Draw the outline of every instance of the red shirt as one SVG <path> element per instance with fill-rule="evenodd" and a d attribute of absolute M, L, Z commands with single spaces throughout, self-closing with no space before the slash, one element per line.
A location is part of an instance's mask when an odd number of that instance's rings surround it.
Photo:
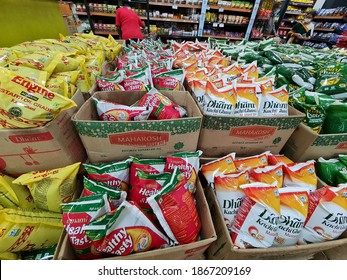
<path fill-rule="evenodd" d="M 143 39 L 143 36 L 140 27 L 145 27 L 145 25 L 139 17 L 134 11 L 129 8 L 125 7 L 121 7 L 123 8 L 118 8 L 116 12 L 116 26 L 121 27 L 122 37 L 123 40 L 134 39 Z"/>

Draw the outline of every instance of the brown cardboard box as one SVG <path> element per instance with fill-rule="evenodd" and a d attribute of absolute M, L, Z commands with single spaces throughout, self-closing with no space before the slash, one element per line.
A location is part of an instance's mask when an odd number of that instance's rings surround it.
<path fill-rule="evenodd" d="M 162 93 L 176 103 L 186 108 L 189 117 L 178 119 L 162 120 L 115 122 L 98 120 L 97 114 L 94 102 L 91 98 L 84 104 L 73 118 L 72 118 L 82 141 L 86 149 L 90 162 L 94 163 L 107 162 L 126 159 L 130 156 L 134 156 L 142 158 L 158 158 L 175 152 L 186 151 L 196 151 L 202 120 L 202 115 L 197 105 L 189 93 L 186 92 L 164 91 Z M 146 92 L 123 92 L 96 92 L 93 97 L 131 106 L 143 96 Z"/>
<path fill-rule="evenodd" d="M 289 157 L 293 160 L 299 162 L 306 161 L 312 159 L 318 159 L 319 157 L 328 158 L 332 158 L 339 154 L 343 154 L 347 153 L 347 133 L 341 134 L 318 134 L 306 125 L 301 123 L 294 132 L 291 136 L 286 144 L 283 149 L 283 153 Z"/>
<path fill-rule="evenodd" d="M 259 259 L 265 260 L 272 259 L 288 260 L 291 259 L 310 259 L 314 257 L 314 255 L 322 251 L 327 250 L 341 246 L 347 247 L 347 232 L 345 231 L 343 235 L 339 239 L 331 241 L 305 245 L 300 245 L 284 247 L 275 247 L 263 249 L 260 248 L 256 249 L 235 249 L 228 230 L 224 222 L 223 215 L 219 206 L 217 198 L 214 191 L 211 187 L 207 186 L 205 188 L 205 194 L 207 199 L 217 235 L 217 240 L 211 244 L 207 251 L 207 259 L 215 260 L 224 259 L 232 260 L 233 259 L 237 260 L 250 259 L 250 260 Z"/>
<path fill-rule="evenodd" d="M 201 238 L 199 241 L 192 243 L 163 249 L 153 250 L 147 252 L 137 253 L 122 257 L 118 256 L 107 258 L 104 260 L 169 260 L 192 259 L 204 259 L 204 253 L 211 243 L 216 240 L 216 235 L 206 199 L 200 182 L 198 180 L 195 196 L 198 211 L 202 226 L 201 232 L 200 234 Z M 67 260 L 76 259 L 75 255 L 65 231 L 64 230 L 57 247 L 54 258 L 55 260 Z"/>
<path fill-rule="evenodd" d="M 86 153 L 72 122 L 71 117 L 84 102 L 84 97 L 78 90 L 72 98 L 78 106 L 61 112 L 58 117 L 42 127 L 25 129 L 0 129 L 0 171 L 10 174 L 14 176 L 35 170 L 39 171 L 63 167 L 67 165 L 86 160 Z"/>
<path fill-rule="evenodd" d="M 204 156 L 209 157 L 220 157 L 235 151 L 238 156 L 245 156 L 255 154 L 259 154 L 265 151 L 270 151 L 275 154 L 278 154 L 296 128 L 304 118 L 304 114 L 289 106 L 289 116 L 285 117 L 221 117 L 204 115 L 198 146 L 198 148 L 204 152 Z"/>

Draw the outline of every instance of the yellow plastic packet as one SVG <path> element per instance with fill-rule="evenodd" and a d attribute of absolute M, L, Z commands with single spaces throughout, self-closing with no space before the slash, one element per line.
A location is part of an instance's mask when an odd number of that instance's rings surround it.
<path fill-rule="evenodd" d="M 0 253 L 0 260 L 20 260 L 20 258 L 18 254 L 9 252 L 2 252 L 4 253 Z"/>
<path fill-rule="evenodd" d="M 12 47 L 11 50 L 12 48 L 15 52 L 30 53 L 51 52 L 61 52 L 65 54 L 66 55 L 74 55 L 78 52 L 76 50 L 67 46 L 59 45 L 48 42 L 50 41 L 41 40 L 38 40 L 30 42 L 25 42 Z"/>
<path fill-rule="evenodd" d="M 266 166 L 262 168 L 258 168 L 254 169 L 250 172 L 250 175 L 252 182 L 262 182 L 268 184 L 272 184 L 276 183 L 276 184 L 278 188 L 282 188 L 283 184 L 283 170 L 282 166 L 284 164 L 280 163 L 274 166 Z"/>
<path fill-rule="evenodd" d="M 257 92 L 258 94 L 262 93 L 264 94 L 270 92 L 274 90 L 275 77 L 273 76 L 269 76 L 271 77 L 263 77 L 255 79 L 254 80 L 254 84 L 255 84 L 257 88 Z"/>
<path fill-rule="evenodd" d="M 287 157 L 283 155 L 275 155 L 269 154 L 268 157 L 268 161 L 269 165 L 277 165 L 278 163 L 282 163 L 286 165 L 293 164 L 294 162 Z"/>
<path fill-rule="evenodd" d="M 0 120 L 0 128 L 26 128 L 42 126 L 53 119 L 63 110 L 76 106 L 75 102 L 64 97 L 54 93 L 43 87 L 4 68 L 0 67 Z"/>
<path fill-rule="evenodd" d="M 51 52 L 36 52 L 38 53 L 27 54 L 11 62 L 11 65 L 18 66 L 28 67 L 37 69 L 42 71 L 46 71 L 51 75 L 59 62 L 61 60 L 62 54 L 63 53 Z"/>
<path fill-rule="evenodd" d="M 242 70 L 243 74 L 248 74 L 247 78 L 258 78 L 259 76 L 258 72 L 257 63 L 255 60 L 254 62 L 253 62 L 249 64 L 243 69 Z"/>
<path fill-rule="evenodd" d="M 217 198 L 219 205 L 224 217 L 224 221 L 229 231 L 230 231 L 234 221 L 234 219 L 245 195 L 244 191 L 240 187 L 241 185 L 250 183 L 248 170 L 246 170 L 240 173 L 231 174 L 216 176 L 214 179 L 214 186 Z"/>
<path fill-rule="evenodd" d="M 287 90 L 286 89 L 286 84 L 285 86 L 270 92 L 264 92 L 262 95 L 261 102 L 259 108 L 259 116 L 288 116 L 288 108 L 289 94 Z"/>
<path fill-rule="evenodd" d="M 61 213 L 61 203 L 66 203 L 72 200 L 76 187 L 76 177 L 81 163 L 76 163 L 65 167 L 44 171 L 36 171 L 24 174 L 17 178 L 13 183 L 28 186 L 37 208 L 42 210 Z"/>
<path fill-rule="evenodd" d="M 42 71 L 34 68 L 17 66 L 9 65 L 10 66 L 6 68 L 8 69 L 12 72 L 19 76 L 24 77 L 31 80 L 32 81 L 43 86 L 45 86 L 48 78 L 49 77 L 49 73 L 46 71 Z"/>
<path fill-rule="evenodd" d="M 234 161 L 236 168 L 240 171 L 242 171 L 249 168 L 254 168 L 263 167 L 268 165 L 268 155 L 271 153 L 267 151 L 259 155 L 251 156 L 249 157 L 239 158 L 235 160 Z"/>
<path fill-rule="evenodd" d="M 246 117 L 258 116 L 258 110 L 259 102 L 258 97 L 256 93 L 256 87 L 252 85 L 242 84 L 237 84 L 236 89 L 237 97 L 237 101 L 234 113 L 235 116 L 243 116 L 241 117 L 248 116 Z"/>
<path fill-rule="evenodd" d="M 31 209 L 35 208 L 32 197 L 29 190 L 26 186 L 16 185 L 11 182 L 15 179 L 4 174 L 0 174 L 0 205 L 6 208 L 16 208 L 18 207 L 24 209 Z"/>
<path fill-rule="evenodd" d="M 210 182 L 210 184 L 214 182 L 214 177 L 219 175 L 226 174 L 236 173 L 237 171 L 236 167 L 234 163 L 235 155 L 235 153 L 230 153 L 230 154 L 215 160 L 202 165 L 201 167 L 201 171 L 206 179 L 209 184 Z"/>
<path fill-rule="evenodd" d="M 284 165 L 283 167 L 284 175 L 284 181 L 283 183 L 284 187 L 306 187 L 311 191 L 315 191 L 317 188 L 317 183 L 318 181 L 317 176 L 315 170 L 314 160 L 313 160 L 305 162 L 299 163 L 298 163 L 288 166 Z"/>
<path fill-rule="evenodd" d="M 85 42 L 80 41 L 82 40 L 77 39 L 77 37 L 73 36 L 65 36 L 61 34 L 59 34 L 61 40 L 56 40 L 58 41 L 53 43 L 58 44 L 76 49 L 77 50 L 77 54 L 82 55 L 86 54 L 88 50 L 88 44 Z"/>
<path fill-rule="evenodd" d="M 69 71 L 67 72 L 62 72 L 53 74 L 47 82 L 47 88 L 64 96 L 70 98 L 74 95 L 74 91 L 71 90 L 75 89 L 70 86 L 76 84 L 80 71 Z"/>
<path fill-rule="evenodd" d="M 2 209 L 0 212 L 0 226 L 1 230 L 0 241 L 0 252 L 17 252 L 48 248 L 57 244 L 63 229 L 62 218 L 62 214 L 33 210 L 11 209 Z"/>
<path fill-rule="evenodd" d="M 5 66 L 11 62 L 12 61 L 16 59 L 17 59 L 17 57 L 14 53 L 12 49 L 8 48 L 0 48 L 0 66 Z"/>
<path fill-rule="evenodd" d="M 103 51 L 98 51 L 93 55 L 88 55 L 85 64 L 85 66 L 87 74 L 87 78 L 89 82 L 90 85 L 92 85 L 96 83 L 96 80 L 95 75 L 101 75 L 101 69 L 102 65 L 105 61 L 105 55 Z"/>
<path fill-rule="evenodd" d="M 85 64 L 85 57 L 83 56 L 70 57 L 66 56 L 62 56 L 55 68 L 53 73 L 56 73 L 73 71 L 77 70 L 84 62 Z"/>

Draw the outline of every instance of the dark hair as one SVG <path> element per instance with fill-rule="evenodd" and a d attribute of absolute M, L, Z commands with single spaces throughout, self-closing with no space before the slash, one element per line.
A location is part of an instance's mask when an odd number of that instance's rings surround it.
<path fill-rule="evenodd" d="M 312 16 L 313 19 L 317 14 L 317 11 L 312 9 L 312 10 L 309 11 L 305 14 Z"/>
<path fill-rule="evenodd" d="M 281 7 L 282 5 L 282 3 L 280 2 L 275 2 L 273 6 L 272 10 L 276 10 L 276 9 Z"/>

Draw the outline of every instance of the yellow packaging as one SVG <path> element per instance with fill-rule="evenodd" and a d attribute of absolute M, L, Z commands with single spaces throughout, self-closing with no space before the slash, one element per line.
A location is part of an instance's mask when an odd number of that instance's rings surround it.
<path fill-rule="evenodd" d="M 258 108 L 259 104 L 258 97 L 256 93 L 256 87 L 251 85 L 247 85 L 237 84 L 236 90 L 237 96 L 237 101 L 234 114 L 236 116 L 248 116 L 246 117 L 258 116 Z"/>
<path fill-rule="evenodd" d="M 6 252 L 2 252 L 4 253 L 0 253 L 0 260 L 19 260 L 20 258 L 18 254 L 14 253 Z"/>
<path fill-rule="evenodd" d="M 71 98 L 75 92 L 71 86 L 72 85 L 76 84 L 80 71 L 70 71 L 68 72 L 62 72 L 53 74 L 47 82 L 47 88 L 62 95 L 66 97 Z"/>
<path fill-rule="evenodd" d="M 0 174 L 0 205 L 4 208 L 16 208 L 18 207 L 24 209 L 31 209 L 35 208 L 32 197 L 29 190 L 26 186 L 16 185 L 11 182 L 15 179 L 4 174 Z"/>
<path fill-rule="evenodd" d="M 66 56 L 62 56 L 55 68 L 53 73 L 58 73 L 63 72 L 74 71 L 78 69 L 81 65 L 85 63 L 85 57 L 83 56 L 70 57 Z"/>
<path fill-rule="evenodd" d="M 76 187 L 76 177 L 81 163 L 75 163 L 75 164 L 56 169 L 44 171 L 36 171 L 24 174 L 17 178 L 13 183 L 27 186 L 34 200 L 35 206 L 39 209 L 54 212 L 61 213 L 61 203 L 66 203 L 72 200 Z"/>
<path fill-rule="evenodd" d="M 268 184 L 276 184 L 278 188 L 282 188 L 283 184 L 283 169 L 282 167 L 283 165 L 284 164 L 280 163 L 274 166 L 268 166 L 261 168 L 257 168 L 251 171 L 250 175 L 252 182 L 260 182 Z"/>
<path fill-rule="evenodd" d="M 101 69 L 102 65 L 105 61 L 105 55 L 103 51 L 98 51 L 93 55 L 89 55 L 86 60 L 85 65 L 87 76 L 86 76 L 90 85 L 92 85 L 96 83 L 95 75 L 101 75 Z"/>
<path fill-rule="evenodd" d="M 267 151 L 259 155 L 252 156 L 248 157 L 240 158 L 236 160 L 234 160 L 235 165 L 238 170 L 241 171 L 245 170 L 249 168 L 254 168 L 263 167 L 268 165 L 268 155 L 271 153 Z"/>
<path fill-rule="evenodd" d="M 280 88 L 270 92 L 265 92 L 262 94 L 261 103 L 259 107 L 259 116 L 288 116 L 288 108 L 289 94 L 287 90 L 286 91 L 286 86 L 284 86 Z"/>
<path fill-rule="evenodd" d="M 61 34 L 59 34 L 61 41 L 58 41 L 54 43 L 57 44 L 61 44 L 61 45 L 73 48 L 77 50 L 77 54 L 81 54 L 83 55 L 87 53 L 88 49 L 88 45 L 87 43 L 77 39 L 77 37 L 73 36 L 66 36 L 66 37 Z"/>
<path fill-rule="evenodd" d="M 17 252 L 41 249 L 51 247 L 57 244 L 63 229 L 62 218 L 62 214 L 41 211 L 14 209 L 2 209 L 0 212 L 0 252 Z"/>
<path fill-rule="evenodd" d="M 76 54 L 76 50 L 67 46 L 65 46 L 57 44 L 53 44 L 43 40 L 35 40 L 37 41 L 30 42 L 26 42 L 13 46 L 11 49 L 17 53 L 28 53 L 26 54 L 33 53 L 56 52 L 61 52 L 65 54 L 66 55 L 72 55 Z"/>
<path fill-rule="evenodd" d="M 11 62 L 12 61 L 16 59 L 17 57 L 10 48 L 0 48 L 0 66 L 5 66 Z"/>
<path fill-rule="evenodd" d="M 219 159 L 218 159 L 202 165 L 201 167 L 201 171 L 208 183 L 213 183 L 214 181 L 214 177 L 219 175 L 226 174 L 231 174 L 237 172 L 236 165 L 235 167 L 234 161 L 235 157 L 235 153 L 231 153 Z"/>
<path fill-rule="evenodd" d="M 70 108 L 76 106 L 75 102 L 64 97 L 54 93 L 43 87 L 4 68 L 0 67 L 0 112 L 0 128 L 26 128 L 42 126 L 53 119 L 62 111 Z"/>
<path fill-rule="evenodd" d="M 257 78 L 259 77 L 257 65 L 256 61 L 249 64 L 243 69 L 242 70 L 243 74 L 247 74 L 248 76 L 246 77 L 251 78 Z"/>
<path fill-rule="evenodd" d="M 9 65 L 10 66 L 6 68 L 8 69 L 12 72 L 19 76 L 24 77 L 31 80 L 32 81 L 43 86 L 45 86 L 48 78 L 49 77 L 49 73 L 47 71 L 43 71 L 33 68 L 17 66 Z"/>
<path fill-rule="evenodd" d="M 311 191 L 315 191 L 317 188 L 317 183 L 318 181 L 317 176 L 315 170 L 314 160 L 313 160 L 305 162 L 299 163 L 298 163 L 288 166 L 283 165 L 284 177 L 284 181 L 283 183 L 284 187 L 306 187 Z"/>

